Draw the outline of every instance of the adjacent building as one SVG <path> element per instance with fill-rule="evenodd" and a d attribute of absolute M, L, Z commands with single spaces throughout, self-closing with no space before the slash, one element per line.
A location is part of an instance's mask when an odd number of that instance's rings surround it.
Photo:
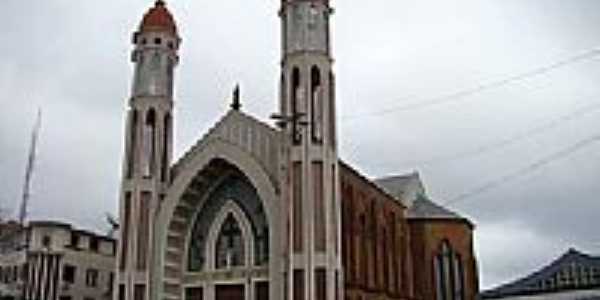
<path fill-rule="evenodd" d="M 582 253 L 574 249 L 570 250 L 546 266 L 535 272 L 522 278 L 481 293 L 480 299 L 541 300 L 600 300 L 600 256 L 593 256 Z"/>
<path fill-rule="evenodd" d="M 49 221 L 32 221 L 25 228 L 15 223 L 8 223 L 0 236 L 0 298 L 5 299 L 44 300 L 96 300 L 111 299 L 115 276 L 116 241 L 109 237 L 82 230 L 75 229 L 70 225 L 65 223 Z"/>

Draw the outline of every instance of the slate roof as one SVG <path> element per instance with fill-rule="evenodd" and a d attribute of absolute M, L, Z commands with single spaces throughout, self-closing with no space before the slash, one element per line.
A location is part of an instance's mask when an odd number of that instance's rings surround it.
<path fill-rule="evenodd" d="M 409 209 L 408 212 L 408 218 L 417 219 L 442 219 L 446 220 L 451 219 L 463 220 L 465 218 L 458 214 L 440 205 L 435 203 L 427 198 L 421 194 Z"/>
<path fill-rule="evenodd" d="M 568 290 L 573 288 L 558 288 L 542 290 L 538 288 L 534 288 L 538 283 L 551 278 L 558 272 L 572 265 L 572 264 L 600 269 L 600 256 L 591 256 L 580 252 L 574 249 L 570 250 L 543 268 L 529 275 L 522 278 L 481 293 L 480 298 L 485 299 L 490 299 L 511 296 L 539 294 Z M 580 289 L 600 288 L 599 285 L 592 285 L 577 287 Z"/>
<path fill-rule="evenodd" d="M 416 181 L 420 181 L 418 173 L 414 172 L 414 173 L 396 176 L 392 176 L 378 179 L 375 180 L 375 183 L 383 188 L 395 196 L 399 196 L 403 195 L 408 187 Z"/>
<path fill-rule="evenodd" d="M 427 198 L 425 189 L 418 173 L 413 171 L 413 173 L 376 179 L 375 183 L 394 196 L 403 200 L 408 208 L 408 219 L 434 220 L 467 220 L 464 217 Z"/>

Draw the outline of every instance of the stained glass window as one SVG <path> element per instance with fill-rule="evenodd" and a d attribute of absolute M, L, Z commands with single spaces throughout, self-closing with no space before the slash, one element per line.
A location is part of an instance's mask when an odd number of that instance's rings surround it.
<path fill-rule="evenodd" d="M 239 266 L 243 266 L 245 258 L 244 241 L 240 227 L 237 221 L 230 213 L 223 224 L 217 240 L 216 251 L 216 269 Z"/>
<path fill-rule="evenodd" d="M 263 265 L 269 262 L 269 229 L 264 208 L 260 199 L 254 187 L 250 184 L 246 178 L 240 175 L 236 174 L 224 180 L 214 189 L 206 200 L 199 209 L 190 239 L 188 265 L 188 270 L 194 272 L 205 270 L 207 260 L 206 255 L 208 233 L 217 215 L 228 201 L 232 201 L 243 211 L 246 218 L 251 225 L 252 235 L 254 239 L 254 252 L 253 265 Z M 218 238 L 216 248 L 218 253 L 220 246 L 224 252 L 227 248 L 227 243 L 221 243 Z M 248 241 L 236 240 L 234 239 L 230 242 L 241 244 Z M 203 197 L 203 195 L 185 195 L 183 197 Z M 224 224 L 220 230 L 226 229 Z M 217 265 L 221 264 L 217 260 Z M 246 260 L 243 257 L 241 261 Z M 236 223 L 239 229 L 239 224 Z M 244 253 L 244 256 L 249 253 Z"/>

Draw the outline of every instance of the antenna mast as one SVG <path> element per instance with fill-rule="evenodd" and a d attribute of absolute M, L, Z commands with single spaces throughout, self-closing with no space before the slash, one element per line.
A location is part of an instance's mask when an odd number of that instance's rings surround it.
<path fill-rule="evenodd" d="M 35 164 L 37 143 L 41 124 L 42 112 L 40 108 L 38 110 L 36 121 L 32 132 L 29 152 L 25 175 L 22 198 L 19 213 L 19 223 L 22 227 L 24 225 L 27 215 L 27 211 L 28 203 L 30 196 L 30 192 L 31 182 L 33 174 Z"/>

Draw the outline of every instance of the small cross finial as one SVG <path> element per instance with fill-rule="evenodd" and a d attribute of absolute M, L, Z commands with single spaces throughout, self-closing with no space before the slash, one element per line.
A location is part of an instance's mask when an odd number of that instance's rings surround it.
<path fill-rule="evenodd" d="M 237 83 L 233 91 L 233 97 L 232 101 L 231 106 L 232 109 L 238 111 L 241 109 L 240 92 L 240 87 Z"/>

